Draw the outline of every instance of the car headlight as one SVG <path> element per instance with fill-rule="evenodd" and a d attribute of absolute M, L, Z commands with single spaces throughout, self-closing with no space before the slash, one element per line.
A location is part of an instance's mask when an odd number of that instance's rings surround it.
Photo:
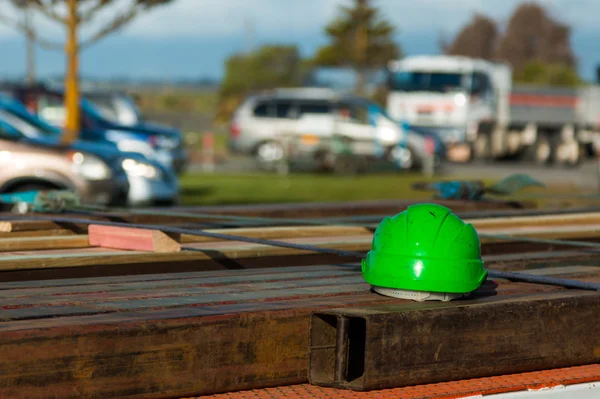
<path fill-rule="evenodd" d="M 122 160 L 122 166 L 128 175 L 134 177 L 141 177 L 153 180 L 161 179 L 161 172 L 155 167 L 147 163 L 142 162 L 129 158 Z"/>
<path fill-rule="evenodd" d="M 389 127 L 386 126 L 384 127 L 379 128 L 377 132 L 380 140 L 388 142 L 393 142 L 398 140 L 398 136 L 397 131 Z"/>
<path fill-rule="evenodd" d="M 80 152 L 70 153 L 69 158 L 72 164 L 72 169 L 82 177 L 88 180 L 100 180 L 109 179 L 112 175 L 111 169 L 109 167 L 103 160 L 96 156 L 91 154 Z"/>
<path fill-rule="evenodd" d="M 149 143 L 142 139 L 134 138 L 129 134 L 125 134 L 121 132 L 117 131 L 110 130 L 106 132 L 106 139 L 116 144 L 119 151 L 124 152 L 132 152 L 141 154 L 148 158 L 153 158 L 155 155 L 155 151 Z"/>

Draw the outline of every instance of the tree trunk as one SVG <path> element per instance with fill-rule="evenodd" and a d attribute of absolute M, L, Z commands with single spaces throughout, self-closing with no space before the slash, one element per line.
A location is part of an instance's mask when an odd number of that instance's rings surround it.
<path fill-rule="evenodd" d="M 32 84 L 36 81 L 35 64 L 35 48 L 33 28 L 31 17 L 31 13 L 29 7 L 25 7 L 24 12 L 24 23 L 26 30 L 26 36 L 25 34 L 26 42 L 26 81 L 28 84 Z"/>
<path fill-rule="evenodd" d="M 361 96 L 365 96 L 366 91 L 367 71 L 363 68 L 359 68 L 357 71 L 357 75 L 356 93 Z"/>
<path fill-rule="evenodd" d="M 69 8 L 68 37 L 66 46 L 67 60 L 67 74 L 65 80 L 65 101 L 66 117 L 65 130 L 62 136 L 62 142 L 66 144 L 71 143 L 77 139 L 80 126 L 79 88 L 78 75 L 78 47 L 77 28 L 78 24 L 77 7 L 77 0 L 69 0 Z"/>

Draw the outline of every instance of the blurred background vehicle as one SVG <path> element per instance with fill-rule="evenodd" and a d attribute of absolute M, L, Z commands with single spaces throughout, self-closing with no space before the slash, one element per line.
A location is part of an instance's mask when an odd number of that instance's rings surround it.
<path fill-rule="evenodd" d="M 94 142 L 79 140 L 65 147 L 75 151 L 83 151 L 92 154 L 107 163 L 114 164 L 113 169 L 118 170 L 120 174 L 125 176 L 128 181 L 128 188 L 125 193 L 126 200 L 121 205 L 137 206 L 148 205 L 172 205 L 178 203 L 179 193 L 179 185 L 177 177 L 171 169 L 162 165 L 156 161 L 148 159 L 140 153 L 120 151 L 115 143 L 107 142 Z M 0 97 L 0 121 L 12 134 L 13 139 L 24 145 L 28 144 L 50 148 L 66 148 L 60 143 L 61 131 L 32 114 L 21 104 L 14 100 L 4 97 Z"/>
<path fill-rule="evenodd" d="M 89 101 L 96 106 L 104 118 L 118 125 L 125 126 L 134 126 L 149 122 L 143 120 L 144 119 L 140 110 L 136 104 L 133 98 L 125 93 L 121 92 L 106 90 L 97 90 L 90 89 L 82 91 L 83 96 Z"/>
<path fill-rule="evenodd" d="M 295 3 L 297 12 L 288 13 L 287 2 L 255 2 L 242 9 L 225 1 L 208 7 L 181 0 L 163 1 L 59 2 L 7 1 L 0 12 L 1 36 L 5 57 L 0 69 L 0 90 L 13 97 L 42 120 L 60 129 L 60 141 L 67 143 L 82 140 L 112 146 L 123 152 L 139 154 L 150 166 L 158 163 L 163 175 L 174 176 L 184 204 L 248 202 L 251 196 L 229 177 L 236 174 L 243 184 L 250 173 L 260 184 L 282 176 L 259 173 L 265 170 L 288 176 L 289 181 L 317 176 L 303 170 L 354 173 L 393 172 L 387 177 L 399 182 L 419 174 L 459 177 L 495 178 L 514 171 L 534 173 L 537 178 L 573 182 L 586 188 L 600 181 L 600 168 L 594 163 L 600 152 L 600 92 L 595 25 L 587 23 L 575 12 L 583 8 L 556 2 L 533 3 L 520 0 L 502 6 L 492 2 L 458 6 L 440 1 L 438 13 L 423 13 L 423 4 L 386 0 L 331 0 L 321 13 L 312 13 L 313 4 Z M 289 188 L 286 179 L 279 193 L 267 189 L 275 200 L 301 198 L 306 190 Z M 40 133 L 9 115 L 2 115 L 27 136 L 39 139 Z M 152 26 L 177 34 L 151 36 L 138 17 Z M 228 12 L 227 34 L 209 23 L 220 20 Z M 149 177 L 160 175 L 130 162 L 127 167 Z M 352 186 L 353 180 L 319 173 L 319 177 Z M 294 32 L 281 42 L 282 26 L 295 23 Z M 53 48 L 64 53 L 57 56 L 40 47 Z M 171 191 L 151 183 L 154 192 Z M 124 10 L 131 10 L 131 19 L 121 19 Z M 432 29 L 423 30 L 422 15 Z M 546 166 L 565 166 L 555 173 Z M 167 12 L 174 19 L 162 18 L 163 7 Z M 79 13 L 97 18 L 74 18 Z M 146 11 L 158 16 L 146 20 Z"/>
<path fill-rule="evenodd" d="M 84 204 L 122 206 L 126 204 L 129 188 L 128 180 L 119 157 L 110 157 L 84 145 L 73 146 L 65 148 L 50 144 L 42 140 L 29 140 L 11 125 L 0 118 L 0 193 L 10 193 L 39 190 L 62 189 L 74 190 L 79 196 Z"/>
<path fill-rule="evenodd" d="M 387 109 L 394 118 L 405 120 L 414 125 L 437 129 L 448 144 L 468 144 L 472 152 L 470 159 L 490 160 L 508 157 L 527 158 L 541 164 L 555 163 L 566 166 L 576 166 L 589 155 L 593 155 L 600 139 L 600 85 L 577 87 L 512 85 L 512 68 L 504 63 L 491 62 L 470 57 L 437 55 L 439 56 L 413 56 L 390 62 L 389 71 Z"/>
<path fill-rule="evenodd" d="M 128 125 L 120 125 L 119 121 L 106 118 L 104 114 L 111 114 L 98 108 L 95 104 L 83 97 L 81 101 L 81 130 L 80 137 L 85 140 L 103 142 L 108 141 L 116 144 L 120 150 L 140 153 L 149 159 L 158 161 L 165 166 L 173 169 L 179 174 L 183 173 L 188 162 L 188 155 L 184 148 L 182 133 L 176 129 L 155 124 L 149 124 L 137 121 L 136 123 Z M 43 85 L 32 86 L 20 85 L 14 85 L 8 90 L 15 99 L 24 104 L 30 112 L 37 114 L 40 118 L 57 127 L 62 128 L 65 122 L 64 96 L 62 91 L 48 88 Z"/>
<path fill-rule="evenodd" d="M 328 140 L 334 137 L 343 138 L 351 142 L 361 144 L 352 146 L 354 153 L 381 157 L 399 162 L 401 169 L 415 169 L 421 166 L 428 154 L 426 143 L 427 132 L 421 131 L 417 133 L 409 128 L 405 128 L 391 118 L 385 111 L 374 102 L 362 97 L 339 93 L 333 90 L 320 88 L 297 88 L 295 89 L 278 89 L 270 93 L 260 94 L 248 97 L 236 111 L 231 122 L 229 148 L 235 152 L 255 156 L 260 163 L 269 164 L 281 161 L 285 158 L 289 143 L 285 138 L 307 136 L 314 137 L 315 144 L 320 144 L 319 148 L 313 148 L 316 163 L 324 159 L 323 152 L 327 152 Z M 435 144 L 434 155 L 439 158 L 443 156 L 443 148 L 438 140 Z"/>

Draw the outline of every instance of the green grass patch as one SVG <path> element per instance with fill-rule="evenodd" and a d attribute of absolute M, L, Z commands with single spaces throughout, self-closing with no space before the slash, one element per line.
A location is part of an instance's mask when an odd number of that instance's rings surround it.
<path fill-rule="evenodd" d="M 215 114 L 218 101 L 218 92 L 215 90 L 183 90 L 172 89 L 168 90 L 146 91 L 138 93 L 140 103 L 139 105 L 142 113 L 164 112 L 176 112 L 187 113 L 192 112 L 210 115 Z"/>
<path fill-rule="evenodd" d="M 433 195 L 429 192 L 415 191 L 411 189 L 411 183 L 424 180 L 423 176 L 418 174 L 391 174 L 355 176 L 344 176 L 309 174 L 297 174 L 286 176 L 266 174 L 198 174 L 187 174 L 181 179 L 182 193 L 182 201 L 184 205 L 240 204 L 336 201 L 374 200 L 385 199 L 429 199 Z"/>
<path fill-rule="evenodd" d="M 323 202 L 395 199 L 418 200 L 432 200 L 433 192 L 417 191 L 410 188 L 413 183 L 427 180 L 424 176 L 418 173 L 391 173 L 354 176 L 345 176 L 322 174 L 292 174 L 288 176 L 281 176 L 273 174 L 213 174 L 191 173 L 181 177 L 182 205 L 256 204 L 261 203 Z M 568 185 L 543 188 L 527 188 L 518 193 L 512 198 L 530 201 L 535 201 L 539 207 L 563 208 L 577 206 L 588 206 L 600 203 L 600 196 L 594 200 L 575 198 L 583 193 Z M 485 184 L 492 184 L 496 180 L 484 179 Z M 461 177 L 465 179 L 472 179 L 472 177 Z"/>

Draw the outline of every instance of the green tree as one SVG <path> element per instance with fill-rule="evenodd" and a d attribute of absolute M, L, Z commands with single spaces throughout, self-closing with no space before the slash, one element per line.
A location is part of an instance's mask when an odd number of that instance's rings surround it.
<path fill-rule="evenodd" d="M 226 61 L 225 74 L 220 87 L 217 117 L 219 121 L 227 120 L 243 99 L 247 95 L 255 91 L 266 90 L 275 88 L 296 86 L 300 84 L 302 75 L 303 65 L 298 49 L 294 46 L 266 45 L 248 54 L 237 54 L 232 56 Z"/>
<path fill-rule="evenodd" d="M 575 86 L 581 84 L 581 81 L 575 68 L 567 65 L 555 63 L 545 63 L 538 60 L 534 60 L 527 63 L 519 73 L 515 75 L 515 82 L 539 85 L 568 86 Z"/>
<path fill-rule="evenodd" d="M 473 15 L 471 22 L 464 26 L 451 44 L 442 44 L 445 53 L 449 55 L 457 55 L 490 60 L 494 58 L 494 53 L 498 38 L 499 32 L 496 22 L 486 16 L 477 13 Z"/>
<path fill-rule="evenodd" d="M 571 31 L 570 27 L 552 18 L 544 7 L 536 3 L 522 3 L 514 12 L 509 20 L 504 34 L 499 41 L 496 57 L 508 61 L 512 66 L 516 74 L 523 73 L 526 65 L 537 60 L 549 64 L 558 64 L 572 68 L 576 68 L 576 59 L 572 50 L 570 40 Z"/>
<path fill-rule="evenodd" d="M 345 66 L 353 68 L 358 74 L 356 91 L 361 94 L 365 92 L 366 75 L 369 70 L 384 67 L 388 61 L 401 57 L 401 51 L 399 47 L 393 40 L 395 29 L 389 22 L 381 18 L 377 9 L 371 5 L 370 0 L 355 0 L 353 7 L 341 6 L 341 15 L 324 28 L 331 42 L 318 50 L 314 58 L 314 64 L 322 66 Z"/>

